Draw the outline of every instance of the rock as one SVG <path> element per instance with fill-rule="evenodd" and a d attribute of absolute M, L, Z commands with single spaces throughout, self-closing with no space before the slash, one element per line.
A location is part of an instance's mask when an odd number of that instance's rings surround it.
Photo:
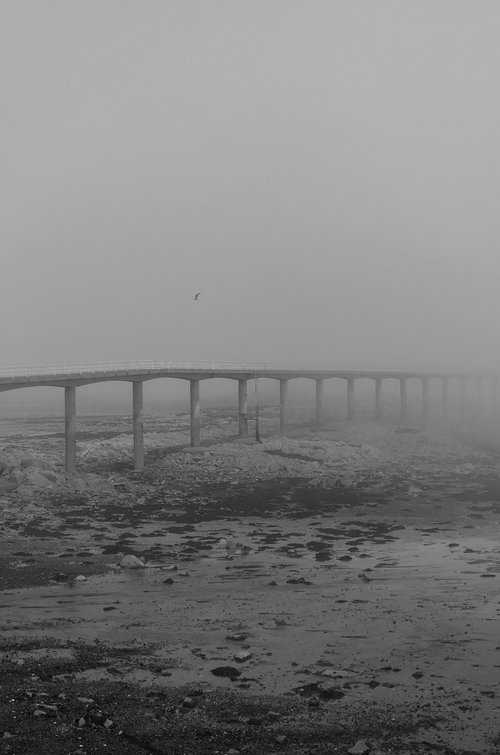
<path fill-rule="evenodd" d="M 302 697 L 314 697 L 315 699 L 328 700 L 332 700 L 341 699 L 346 694 L 337 687 L 326 683 L 313 682 L 308 684 L 302 685 L 293 690 Z"/>
<path fill-rule="evenodd" d="M 238 633 L 226 635 L 226 640 L 241 642 L 248 638 L 249 634 L 244 632 L 240 632 L 242 633 Z"/>
<path fill-rule="evenodd" d="M 174 584 L 174 580 L 170 577 L 164 580 L 163 579 L 163 584 L 171 585 Z"/>
<path fill-rule="evenodd" d="M 0 475 L 6 474 L 9 470 L 10 466 L 6 460 L 2 459 L 0 459 Z"/>
<path fill-rule="evenodd" d="M 80 574 L 74 578 L 74 581 L 78 581 L 80 582 L 87 581 L 87 577 L 83 575 Z"/>
<path fill-rule="evenodd" d="M 20 464 L 21 469 L 26 469 L 30 467 L 39 467 L 44 465 L 34 458 L 27 458 L 29 457 L 21 459 Z"/>
<path fill-rule="evenodd" d="M 107 480 L 100 478 L 91 478 L 85 480 L 87 489 L 91 492 L 96 493 L 107 493 L 111 494 L 116 492 L 114 486 Z"/>
<path fill-rule="evenodd" d="M 408 490 L 408 494 L 414 497 L 416 497 L 421 493 L 423 492 L 421 488 L 414 486 L 410 486 Z"/>
<path fill-rule="evenodd" d="M 27 473 L 24 483 L 32 487 L 39 488 L 49 488 L 53 486 L 53 482 L 52 482 L 43 474 L 37 470 L 34 470 Z"/>
<path fill-rule="evenodd" d="M 298 577 L 300 578 L 292 578 L 285 581 L 289 584 L 297 584 L 310 585 L 313 583 L 302 577 Z"/>
<path fill-rule="evenodd" d="M 239 663 L 242 663 L 246 661 L 252 657 L 252 653 L 248 651 L 244 650 L 239 652 L 234 655 L 234 660 Z"/>
<path fill-rule="evenodd" d="M 370 752 L 370 748 L 364 740 L 358 740 L 347 752 L 351 755 L 366 755 Z"/>
<path fill-rule="evenodd" d="M 63 582 L 69 579 L 69 575 L 65 573 L 54 573 L 48 578 L 52 581 L 59 582 Z"/>
<path fill-rule="evenodd" d="M 18 483 L 14 478 L 10 477 L 0 478 L 0 492 L 11 492 L 15 491 L 18 487 Z"/>
<path fill-rule="evenodd" d="M 58 476 L 52 472 L 48 471 L 42 471 L 40 474 L 48 480 L 53 483 L 59 482 L 58 481 Z"/>
<path fill-rule="evenodd" d="M 241 671 L 233 667 L 227 666 L 217 667 L 215 669 L 211 669 L 211 673 L 215 676 L 224 678 L 228 678 L 232 681 L 239 677 L 241 675 Z"/>
<path fill-rule="evenodd" d="M 8 731 L 4 731 L 3 735 L 3 739 L 8 739 L 13 737 L 14 735 L 12 734 Z"/>
<path fill-rule="evenodd" d="M 128 554 L 122 558 L 119 564 L 122 568 L 135 569 L 144 568 L 144 563 L 138 558 L 132 554 Z"/>
<path fill-rule="evenodd" d="M 196 702 L 194 701 L 192 697 L 186 696 L 182 701 L 182 703 L 183 707 L 192 708 L 196 706 Z"/>

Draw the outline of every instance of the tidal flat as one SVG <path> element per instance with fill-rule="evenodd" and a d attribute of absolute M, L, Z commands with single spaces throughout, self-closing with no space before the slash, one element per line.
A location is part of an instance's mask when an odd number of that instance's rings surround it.
<path fill-rule="evenodd" d="M 130 417 L 79 417 L 77 475 L 64 474 L 62 418 L 10 418 L 0 427 L 1 478 L 12 480 L 16 489 L 0 491 L 0 669 L 3 677 L 0 710 L 0 752 L 13 753 L 298 753 L 379 754 L 402 753 L 496 753 L 500 746 L 500 510 L 500 440 L 465 431 L 331 420 L 318 432 L 299 409 L 291 414 L 287 437 L 279 437 L 279 413 L 270 408 L 261 413 L 261 443 L 239 441 L 237 414 L 215 409 L 203 413 L 203 447 L 189 449 L 189 417 L 184 414 L 145 417 L 146 469 L 141 473 L 133 471 Z"/>

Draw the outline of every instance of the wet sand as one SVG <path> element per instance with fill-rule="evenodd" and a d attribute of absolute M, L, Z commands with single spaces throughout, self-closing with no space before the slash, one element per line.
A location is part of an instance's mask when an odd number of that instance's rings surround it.
<path fill-rule="evenodd" d="M 116 494 L 62 493 L 57 486 L 24 499 L 3 495 L 0 614 L 2 670 L 26 686 L 60 683 L 77 690 L 83 685 L 121 685 L 160 695 L 180 691 L 196 704 L 184 706 L 183 723 L 199 714 L 208 695 L 235 695 L 246 705 L 271 697 L 278 710 L 297 704 L 295 729 L 282 711 L 275 716 L 284 733 L 276 734 L 269 722 L 233 722 L 231 743 L 205 737 L 202 746 L 172 734 L 168 743 L 153 730 L 137 744 L 106 731 L 106 752 L 347 752 L 354 747 L 373 752 L 493 753 L 498 751 L 500 695 L 500 587 L 500 484 L 496 472 L 496 450 L 465 437 L 364 425 L 336 427 L 319 434 L 307 433 L 299 422 L 287 440 L 275 439 L 272 413 L 262 445 L 240 444 L 227 436 L 231 428 L 213 412 L 209 444 L 197 453 L 183 451 L 184 418 L 158 421 L 149 446 L 148 468 L 142 477 L 128 470 L 120 421 L 108 419 L 80 442 L 86 470 L 113 480 Z M 58 430 L 38 422 L 35 432 L 17 437 L 11 426 L 3 448 L 43 453 L 55 465 L 61 465 Z M 0 743 L 6 752 L 37 752 L 11 714 L 0 727 L 10 735 Z M 100 752 L 93 727 L 72 727 L 59 752 L 69 752 L 70 736 L 87 735 L 86 752 Z M 126 554 L 136 555 L 144 565 L 134 569 L 119 565 Z M 342 726 L 332 741 L 324 733 L 334 723 Z M 83 660 L 83 648 L 99 648 Z M 58 711 L 56 724 L 70 726 Z M 254 726 L 247 738 L 239 729 Z M 47 724 L 42 714 L 35 724 Z"/>

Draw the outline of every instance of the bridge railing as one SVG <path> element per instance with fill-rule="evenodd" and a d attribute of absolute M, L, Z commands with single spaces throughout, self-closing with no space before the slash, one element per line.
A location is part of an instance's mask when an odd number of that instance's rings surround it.
<path fill-rule="evenodd" d="M 293 371 L 304 370 L 317 371 L 333 370 L 342 371 L 347 370 L 351 371 L 356 369 L 351 366 L 347 368 L 325 364 L 259 363 L 253 363 L 232 361 L 216 362 L 211 361 L 161 360 L 141 360 L 135 361 L 54 364 L 48 365 L 0 366 L 0 378 L 28 378 L 32 377 L 90 375 L 98 373 L 158 371 L 163 370 L 181 371 L 200 370 L 257 372 L 262 370 L 273 371 L 288 370 Z"/>
<path fill-rule="evenodd" d="M 190 372 L 203 371 L 221 373 L 241 372 L 251 376 L 254 373 L 270 372 L 295 373 L 323 373 L 327 372 L 348 374 L 355 374 L 359 377 L 374 377 L 378 374 L 389 377 L 420 375 L 431 377 L 500 377 L 499 373 L 473 373 L 466 371 L 443 372 L 437 371 L 429 372 L 402 367 L 389 369 L 369 369 L 365 367 L 312 363 L 257 363 L 233 361 L 152 360 L 151 360 L 82 363 L 71 363 L 46 365 L 0 366 L 0 381 L 7 382 L 23 381 L 28 379 L 65 378 L 76 378 L 80 376 L 90 378 L 104 374 L 111 376 L 115 373 L 120 374 L 145 374 L 153 372 Z"/>

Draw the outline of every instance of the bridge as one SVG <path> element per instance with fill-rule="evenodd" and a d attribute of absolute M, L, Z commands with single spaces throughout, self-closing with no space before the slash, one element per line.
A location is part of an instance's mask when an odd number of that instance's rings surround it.
<path fill-rule="evenodd" d="M 0 391 L 40 386 L 55 386 L 64 388 L 65 402 L 65 470 L 70 474 L 76 471 L 76 442 L 77 436 L 76 387 L 103 382 L 124 381 L 132 383 L 133 468 L 140 472 L 144 467 L 143 385 L 146 381 L 162 378 L 174 378 L 188 381 L 190 388 L 190 426 L 191 446 L 196 447 L 201 444 L 200 399 L 200 381 L 215 378 L 226 378 L 236 381 L 238 389 L 239 438 L 248 438 L 248 381 L 269 378 L 279 381 L 280 433 L 285 434 L 288 382 L 293 379 L 302 378 L 314 380 L 316 391 L 316 424 L 319 429 L 322 425 L 324 380 L 336 378 L 345 380 L 347 388 L 347 414 L 349 421 L 355 417 L 355 399 L 354 386 L 357 379 L 369 379 L 374 381 L 375 417 L 381 419 L 381 392 L 383 379 L 399 380 L 400 419 L 403 424 L 407 421 L 407 380 L 420 379 L 422 388 L 422 417 L 425 422 L 429 415 L 429 383 L 432 379 L 441 381 L 441 416 L 446 419 L 448 408 L 448 387 L 451 380 L 458 380 L 460 385 L 460 414 L 465 414 L 466 381 L 475 380 L 480 391 L 484 381 L 489 382 L 492 406 L 496 406 L 496 402 L 499 374 L 485 373 L 394 371 L 338 370 L 325 365 L 251 364 L 232 362 L 217 363 L 203 362 L 138 361 L 132 362 L 17 367 L 0 367 Z"/>

